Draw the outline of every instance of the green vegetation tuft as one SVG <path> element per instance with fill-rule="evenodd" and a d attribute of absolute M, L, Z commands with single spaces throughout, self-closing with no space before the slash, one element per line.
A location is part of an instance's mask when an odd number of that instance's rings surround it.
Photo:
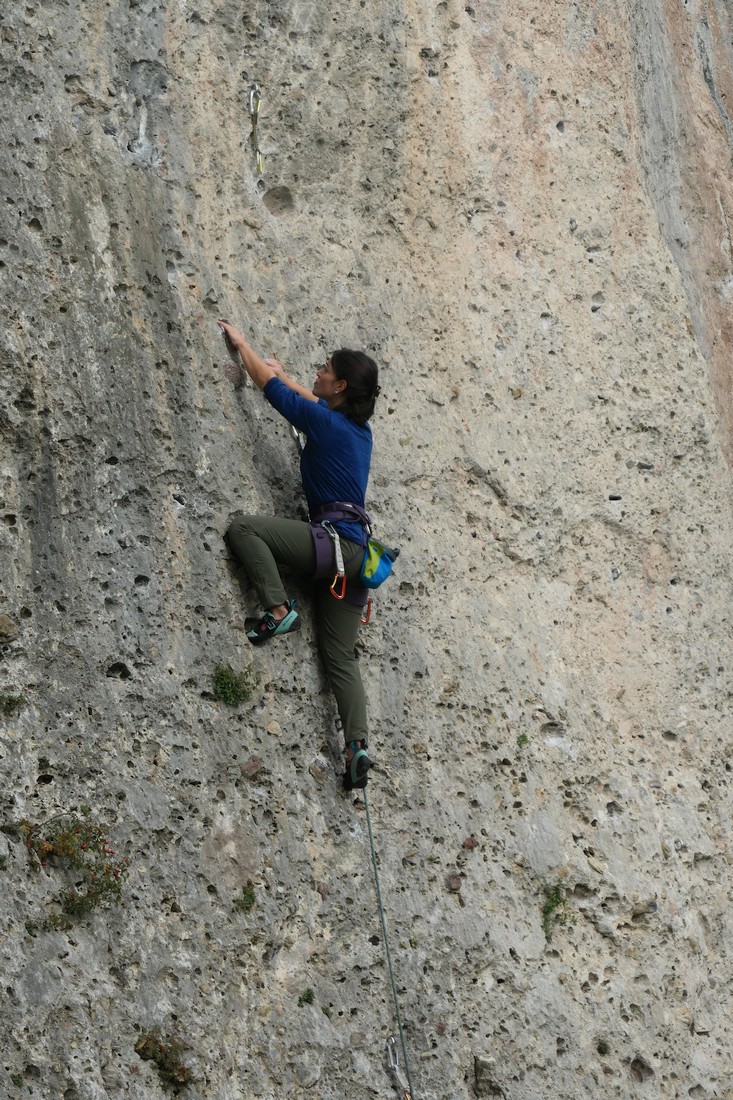
<path fill-rule="evenodd" d="M 6 716 L 9 716 L 20 711 L 26 704 L 27 700 L 22 695 L 18 696 L 6 693 L 0 694 L 0 713 Z"/>
<path fill-rule="evenodd" d="M 235 899 L 233 907 L 235 912 L 247 914 L 254 907 L 255 901 L 255 892 L 251 883 L 247 883 L 242 889 L 241 897 Z"/>
<path fill-rule="evenodd" d="M 116 858 L 116 852 L 110 846 L 102 826 L 90 819 L 88 807 L 82 807 L 82 818 L 73 813 L 61 814 L 37 825 L 23 820 L 19 826 L 19 831 L 30 853 L 36 857 L 40 868 L 50 867 L 74 872 L 74 883 L 60 892 L 56 899 L 62 913 L 50 916 L 44 926 L 46 930 L 69 928 L 69 918 L 80 918 L 99 906 L 110 903 L 119 904 L 122 896 L 122 885 L 128 869 L 129 860 Z"/>
<path fill-rule="evenodd" d="M 562 882 L 558 881 L 553 886 L 544 886 L 544 902 L 542 908 L 542 926 L 547 943 L 551 941 L 553 931 L 556 926 L 572 922 L 573 918 L 570 912 L 565 896 L 565 889 Z"/>
<path fill-rule="evenodd" d="M 257 684 L 257 680 L 249 669 L 242 673 L 235 673 L 228 665 L 218 665 L 214 671 L 213 680 L 213 692 L 216 699 L 225 704 L 233 707 L 249 700 Z"/>
<path fill-rule="evenodd" d="M 312 988 L 308 987 L 301 995 L 298 1000 L 298 1007 L 302 1007 L 305 1005 L 310 1005 L 314 1003 L 315 999 L 315 994 Z"/>

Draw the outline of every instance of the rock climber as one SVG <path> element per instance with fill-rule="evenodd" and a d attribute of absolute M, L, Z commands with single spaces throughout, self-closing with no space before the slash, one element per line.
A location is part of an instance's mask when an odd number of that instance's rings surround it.
<path fill-rule="evenodd" d="M 218 321 L 229 347 L 237 352 L 249 377 L 262 391 L 269 403 L 308 439 L 301 454 L 300 471 L 311 522 L 257 515 L 238 516 L 232 521 L 226 536 L 229 546 L 248 575 L 265 613 L 246 636 L 254 646 L 301 628 L 295 600 L 287 597 L 278 568 L 280 564 L 302 575 L 317 578 L 315 604 L 318 644 L 336 702 L 346 742 L 346 767 L 343 781 L 345 789 L 365 788 L 372 761 L 367 752 L 366 698 L 354 648 L 367 594 L 358 581 L 367 537 L 364 507 L 372 449 L 371 418 L 379 392 L 377 364 L 365 353 L 346 349 L 335 351 L 317 372 L 312 392 L 287 376 L 277 360 L 260 358 L 238 329 L 225 320 Z M 335 591 L 334 546 L 320 525 L 324 521 L 332 526 L 331 537 L 340 541 L 345 577 Z M 324 555 L 315 545 L 327 547 L 326 573 L 321 566 Z"/>

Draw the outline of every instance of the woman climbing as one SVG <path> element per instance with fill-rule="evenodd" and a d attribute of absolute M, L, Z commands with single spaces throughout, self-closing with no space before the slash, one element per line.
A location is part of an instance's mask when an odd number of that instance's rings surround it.
<path fill-rule="evenodd" d="M 294 599 L 288 599 L 278 570 L 280 564 L 308 577 L 326 577 L 317 581 L 315 606 L 318 642 L 342 723 L 346 745 L 345 789 L 365 788 L 372 763 L 367 752 L 366 699 L 355 653 L 356 636 L 368 593 L 358 584 L 368 521 L 364 508 L 372 448 L 372 433 L 368 424 L 379 392 L 377 364 L 363 352 L 340 349 L 318 370 L 312 392 L 286 376 L 280 363 L 258 357 L 239 330 L 224 320 L 218 322 L 229 345 L 239 353 L 244 369 L 272 406 L 308 438 L 299 465 L 311 522 L 252 515 L 235 517 L 227 531 L 227 542 L 249 578 L 266 613 L 246 636 L 256 646 L 301 627 Z M 336 582 L 335 551 L 339 542 L 343 558 L 343 576 Z M 319 524 L 330 526 L 332 542 L 325 528 Z"/>

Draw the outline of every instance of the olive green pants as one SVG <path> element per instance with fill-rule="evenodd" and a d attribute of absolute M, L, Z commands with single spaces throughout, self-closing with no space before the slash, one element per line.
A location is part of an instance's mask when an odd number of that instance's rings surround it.
<path fill-rule="evenodd" d="M 263 609 L 267 610 L 285 602 L 287 597 L 277 566 L 282 565 L 309 578 L 315 570 L 315 553 L 309 524 L 302 521 L 262 516 L 239 516 L 232 521 L 226 536 L 229 545 L 254 587 Z M 315 582 L 315 608 L 318 645 L 336 702 L 346 742 L 367 739 L 366 699 L 355 650 L 362 609 L 331 596 L 329 579 Z M 342 538 L 341 543 L 347 580 L 358 580 L 363 551 L 357 544 Z"/>

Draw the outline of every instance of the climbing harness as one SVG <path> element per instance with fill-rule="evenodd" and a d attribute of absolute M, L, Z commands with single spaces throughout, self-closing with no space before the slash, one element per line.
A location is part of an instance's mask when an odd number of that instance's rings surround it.
<path fill-rule="evenodd" d="M 364 800 L 374 876 L 375 888 L 390 979 L 396 1019 L 404 1064 L 404 1075 L 400 1067 L 395 1037 L 390 1037 L 387 1043 L 387 1067 L 392 1075 L 396 1086 L 400 1091 L 401 1100 L 415 1100 L 409 1069 L 405 1038 L 402 1024 L 393 966 L 391 956 L 381 893 L 374 841 L 366 787 L 364 790 Z"/>
<path fill-rule="evenodd" d="M 264 175 L 264 164 L 262 155 L 259 146 L 257 128 L 259 112 L 261 104 L 261 93 L 259 85 L 253 81 L 248 90 L 248 100 L 249 110 L 252 126 L 250 138 L 255 155 L 257 172 L 260 177 Z"/>

